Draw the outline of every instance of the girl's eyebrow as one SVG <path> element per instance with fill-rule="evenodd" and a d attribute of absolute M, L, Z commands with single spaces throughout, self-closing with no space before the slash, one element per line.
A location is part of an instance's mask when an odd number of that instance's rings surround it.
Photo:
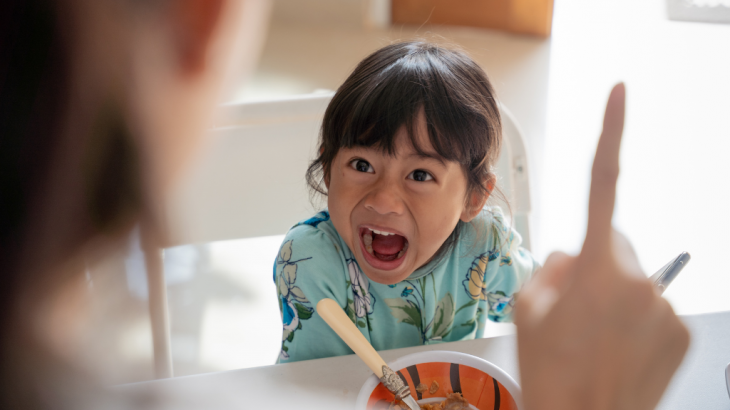
<path fill-rule="evenodd" d="M 446 164 L 442 156 L 438 155 L 437 153 L 425 152 L 415 152 L 411 154 L 410 153 L 409 157 L 417 157 L 421 159 L 430 159 L 438 161 L 442 166 L 446 167 Z"/>

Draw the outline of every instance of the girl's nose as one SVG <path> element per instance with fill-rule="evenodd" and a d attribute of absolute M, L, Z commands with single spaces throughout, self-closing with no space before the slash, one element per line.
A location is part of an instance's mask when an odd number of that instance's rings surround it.
<path fill-rule="evenodd" d="M 392 214 L 399 215 L 403 213 L 404 209 L 404 204 L 398 188 L 393 186 L 378 186 L 370 192 L 365 201 L 365 208 L 383 215 Z"/>

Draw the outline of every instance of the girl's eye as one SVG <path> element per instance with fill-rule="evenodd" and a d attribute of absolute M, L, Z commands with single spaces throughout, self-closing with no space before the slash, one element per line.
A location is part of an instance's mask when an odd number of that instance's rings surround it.
<path fill-rule="evenodd" d="M 433 179 L 432 175 L 426 171 L 422 170 L 414 170 L 407 178 L 412 179 L 419 182 L 425 182 Z"/>
<path fill-rule="evenodd" d="M 374 173 L 373 167 L 366 161 L 361 159 L 356 159 L 351 162 L 351 166 L 356 170 L 360 172 L 373 173 Z"/>

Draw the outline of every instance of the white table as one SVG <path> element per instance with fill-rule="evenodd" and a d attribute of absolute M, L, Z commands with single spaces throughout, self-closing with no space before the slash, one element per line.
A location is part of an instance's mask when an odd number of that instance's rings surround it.
<path fill-rule="evenodd" d="M 726 365 L 730 362 L 730 311 L 695 315 L 682 317 L 689 328 L 692 336 L 690 349 L 658 407 L 660 410 L 689 409 L 716 410 L 730 410 L 730 399 L 726 387 L 724 373 Z"/>
<path fill-rule="evenodd" d="M 332 358 L 198 375 L 118 386 L 119 391 L 153 400 L 163 408 L 195 408 L 217 410 L 228 409 L 311 408 L 339 410 L 352 408 L 360 388 L 371 372 L 354 355 Z M 658 408 L 662 410 L 679 409 L 730 410 L 730 400 L 725 387 L 724 369 L 730 358 L 730 311 L 726 312 L 683 317 L 693 336 L 690 350 Z M 479 356 L 499 366 L 514 377 L 518 378 L 515 337 L 511 335 L 486 339 L 392 350 L 380 352 L 386 361 L 414 352 L 446 349 Z"/>

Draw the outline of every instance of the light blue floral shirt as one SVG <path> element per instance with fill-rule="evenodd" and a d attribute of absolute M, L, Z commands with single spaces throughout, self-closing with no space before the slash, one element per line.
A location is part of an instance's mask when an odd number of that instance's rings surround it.
<path fill-rule="evenodd" d="M 315 311 L 316 304 L 323 298 L 335 299 L 376 350 L 382 350 L 449 341 L 474 339 L 482 336 L 486 318 L 496 322 L 511 321 L 511 315 L 517 293 L 538 267 L 530 253 L 522 248 L 519 234 L 505 226 L 503 215 L 498 207 L 486 209 L 470 223 L 464 224 L 457 244 L 440 258 L 421 267 L 399 284 L 385 285 L 370 281 L 361 271 L 351 251 L 335 229 L 326 210 L 294 226 L 287 234 L 274 264 L 274 280 L 277 286 L 283 326 L 282 343 L 279 362 L 287 362 L 350 354 L 351 350 L 329 327 Z"/>

